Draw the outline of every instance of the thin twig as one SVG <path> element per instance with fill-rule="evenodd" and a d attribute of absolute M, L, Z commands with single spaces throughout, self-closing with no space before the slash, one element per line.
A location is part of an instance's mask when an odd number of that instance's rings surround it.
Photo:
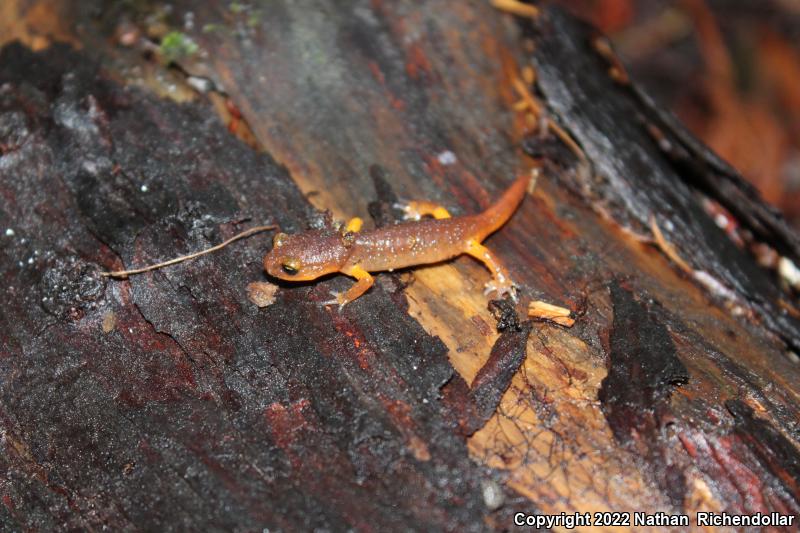
<path fill-rule="evenodd" d="M 667 241 L 660 229 L 653 214 L 650 215 L 650 225 L 657 247 L 683 271 L 689 274 L 693 274 L 694 270 L 686 261 L 681 258 L 676 249 L 671 243 Z"/>
<path fill-rule="evenodd" d="M 230 238 L 219 244 L 204 250 L 145 267 L 136 269 L 107 272 L 102 272 L 101 275 L 107 277 L 120 278 L 124 279 L 131 275 L 147 272 L 195 258 L 221 249 L 235 241 L 249 236 L 253 234 L 277 228 L 277 225 L 265 225 L 251 228 L 240 233 Z"/>
<path fill-rule="evenodd" d="M 517 0 L 491 0 L 491 5 L 498 9 L 515 15 L 533 18 L 537 18 L 539 14 L 539 9 L 533 5 L 525 4 Z"/>
<path fill-rule="evenodd" d="M 532 114 L 538 119 L 542 116 L 544 111 L 542 106 L 532 94 L 521 78 L 514 77 L 511 81 L 513 87 L 526 105 L 525 107 L 520 106 L 520 109 L 529 108 Z M 588 163 L 587 156 L 573 138 L 550 117 L 544 116 L 549 130 L 553 132 L 583 163 Z"/>

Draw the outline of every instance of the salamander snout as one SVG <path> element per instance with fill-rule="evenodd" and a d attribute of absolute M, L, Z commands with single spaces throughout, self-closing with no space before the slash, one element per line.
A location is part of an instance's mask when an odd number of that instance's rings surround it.
<path fill-rule="evenodd" d="M 266 254 L 263 261 L 265 269 L 269 275 L 280 279 L 292 281 L 305 281 L 312 280 L 329 273 L 338 272 L 343 264 L 347 257 L 347 250 L 341 242 L 340 238 L 315 231 L 311 231 L 300 234 L 290 235 L 283 233 L 276 234 L 273 239 L 273 249 Z"/>

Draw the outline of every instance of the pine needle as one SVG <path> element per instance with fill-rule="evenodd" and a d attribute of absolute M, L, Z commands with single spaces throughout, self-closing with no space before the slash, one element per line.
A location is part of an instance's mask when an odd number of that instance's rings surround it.
<path fill-rule="evenodd" d="M 192 259 L 221 249 L 238 240 L 257 233 L 277 228 L 277 225 L 265 225 L 251 228 L 240 233 L 230 238 L 219 244 L 204 250 L 172 259 L 145 267 L 135 269 L 107 272 L 102 272 L 101 276 L 124 279 L 131 275 L 138 274 L 162 268 L 166 266 L 177 264 Z"/>

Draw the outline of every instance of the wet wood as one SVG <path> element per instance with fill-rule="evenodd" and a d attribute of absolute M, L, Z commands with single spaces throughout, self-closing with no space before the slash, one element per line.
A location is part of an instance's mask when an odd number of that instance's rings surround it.
<path fill-rule="evenodd" d="M 435 2 L 273 2 L 268 8 L 224 2 L 176 2 L 167 14 L 137 3 L 101 10 L 61 3 L 39 16 L 59 16 L 83 52 L 56 45 L 37 53 L 9 44 L 0 55 L 0 153 L 3 291 L 0 384 L 3 489 L 0 522 L 9 529 L 348 529 L 497 530 L 509 526 L 514 512 L 668 511 L 800 512 L 797 472 L 798 375 L 796 298 L 712 222 L 705 200 L 725 205 L 761 241 L 795 261 L 797 237 L 740 180 L 620 76 L 609 74 L 609 57 L 592 30 L 543 5 L 536 19 L 505 14 L 486 3 Z M 486 207 L 518 174 L 543 164 L 543 177 L 506 227 L 486 241 L 510 269 L 523 297 L 512 313 L 493 314 L 482 291 L 489 274 L 470 258 L 378 277 L 374 288 L 340 312 L 318 305 L 352 282 L 340 276 L 302 285 L 280 284 L 271 304 L 256 306 L 247 285 L 267 282 L 259 260 L 271 243 L 268 235 L 255 236 L 213 255 L 118 282 L 99 277 L 99 271 L 146 264 L 209 246 L 250 225 L 274 223 L 291 232 L 321 221 L 318 208 L 387 225 L 400 215 L 390 207 L 397 198 L 436 200 L 457 215 Z M 497 330 L 537 299 L 572 311 L 572 328 L 540 321 Z M 158 61 L 170 30 L 198 46 L 168 67 Z M 653 218 L 662 233 L 660 249 L 650 231 Z M 519 106 L 520 82 L 530 102 Z"/>

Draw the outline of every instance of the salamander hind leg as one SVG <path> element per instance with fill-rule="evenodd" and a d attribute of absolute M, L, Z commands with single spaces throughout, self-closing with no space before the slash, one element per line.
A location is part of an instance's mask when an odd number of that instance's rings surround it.
<path fill-rule="evenodd" d="M 346 292 L 342 293 L 332 292 L 333 299 L 323 302 L 322 305 L 338 305 L 340 309 L 345 305 L 353 301 L 365 293 L 374 283 L 374 278 L 365 270 L 358 265 L 354 266 L 342 271 L 342 273 L 356 278 L 356 282 Z"/>
<path fill-rule="evenodd" d="M 496 292 L 498 297 L 502 297 L 507 294 L 511 296 L 512 300 L 517 301 L 517 287 L 511 280 L 507 270 L 490 250 L 474 239 L 468 242 L 465 252 L 484 264 L 492 273 L 493 279 L 486 283 L 484 294 L 492 292 Z"/>
<path fill-rule="evenodd" d="M 452 217 L 447 209 L 440 205 L 433 202 L 422 201 L 395 202 L 394 207 L 404 212 L 404 219 L 409 220 L 419 220 L 424 216 L 431 216 L 437 219 L 444 219 Z"/>

